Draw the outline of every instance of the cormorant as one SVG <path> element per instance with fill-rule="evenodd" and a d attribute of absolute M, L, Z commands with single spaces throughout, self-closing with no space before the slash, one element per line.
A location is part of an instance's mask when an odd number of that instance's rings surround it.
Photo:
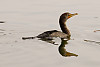
<path fill-rule="evenodd" d="M 38 38 L 51 40 L 54 38 L 52 37 L 57 37 L 65 39 L 66 37 L 66 39 L 70 38 L 71 35 L 69 30 L 67 26 L 66 25 L 66 21 L 73 16 L 78 15 L 78 13 L 70 14 L 72 13 L 67 12 L 65 13 L 64 13 L 60 16 L 59 21 L 60 27 L 62 31 L 63 32 L 55 30 L 54 30 L 43 32 L 44 33 L 37 35 L 39 36 L 33 37 L 22 37 L 22 39 L 31 39 Z"/>

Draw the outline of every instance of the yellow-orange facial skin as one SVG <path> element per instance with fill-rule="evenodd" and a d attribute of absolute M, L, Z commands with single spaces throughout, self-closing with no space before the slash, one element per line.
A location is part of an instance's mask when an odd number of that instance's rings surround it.
<path fill-rule="evenodd" d="M 73 16 L 78 15 L 78 13 L 73 13 L 75 14 L 70 14 L 68 15 L 68 19 L 72 17 Z"/>
<path fill-rule="evenodd" d="M 72 17 L 73 16 L 68 16 L 68 19 Z"/>

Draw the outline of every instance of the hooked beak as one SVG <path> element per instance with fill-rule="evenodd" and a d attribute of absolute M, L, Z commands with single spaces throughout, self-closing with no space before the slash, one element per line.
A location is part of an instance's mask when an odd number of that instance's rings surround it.
<path fill-rule="evenodd" d="M 73 13 L 75 14 L 69 14 L 68 18 L 70 18 L 76 15 L 78 15 L 78 13 Z"/>

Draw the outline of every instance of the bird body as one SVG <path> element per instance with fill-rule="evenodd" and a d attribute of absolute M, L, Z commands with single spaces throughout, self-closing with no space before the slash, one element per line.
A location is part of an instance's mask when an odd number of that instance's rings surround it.
<path fill-rule="evenodd" d="M 65 38 L 69 37 L 68 36 L 68 35 L 60 31 L 54 30 L 50 30 L 52 31 L 48 31 L 41 33 L 43 34 L 39 34 L 39 35 L 35 37 L 40 38 L 46 38 L 50 39 L 54 37 Z"/>
<path fill-rule="evenodd" d="M 60 27 L 62 31 L 63 32 L 55 30 L 47 31 L 43 33 L 38 35 L 37 38 L 46 38 L 50 39 L 54 37 L 65 38 L 69 38 L 71 35 L 69 30 L 66 25 L 66 21 L 71 17 L 75 15 L 77 15 L 77 13 L 73 14 L 71 14 L 67 12 L 68 13 L 64 13 L 60 16 L 59 21 Z"/>

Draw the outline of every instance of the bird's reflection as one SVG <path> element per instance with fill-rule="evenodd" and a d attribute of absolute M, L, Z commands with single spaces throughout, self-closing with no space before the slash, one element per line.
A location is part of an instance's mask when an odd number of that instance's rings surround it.
<path fill-rule="evenodd" d="M 61 45 L 59 47 L 59 52 L 62 56 L 66 57 L 75 56 L 77 57 L 78 55 L 73 53 L 69 53 L 71 52 L 66 51 L 65 46 L 66 45 L 69 43 L 67 42 L 68 40 L 61 39 Z"/>
<path fill-rule="evenodd" d="M 65 48 L 65 45 L 68 45 L 68 41 L 70 40 L 70 37 L 68 37 L 67 40 L 66 40 L 62 38 L 61 39 L 61 43 L 58 49 L 59 52 L 62 56 L 67 57 L 76 56 L 77 57 L 79 55 L 72 53 L 68 52 Z M 50 38 L 41 38 L 37 40 L 41 40 L 52 44 L 54 45 L 58 45 L 60 44 L 56 44 L 53 38 L 52 37 Z M 34 37 L 23 37 L 22 39 L 24 40 L 29 39 L 34 39 Z"/>
<path fill-rule="evenodd" d="M 66 46 L 68 44 L 68 40 L 61 39 L 61 43 L 58 49 L 59 52 L 62 56 L 67 57 L 76 56 L 77 57 L 79 55 L 72 53 L 68 52 L 65 48 L 65 44 Z M 44 39 L 40 39 L 38 40 L 46 41 L 47 42 L 55 45 L 59 45 L 60 44 L 55 44 L 55 42 L 51 39 L 52 40 Z"/>

